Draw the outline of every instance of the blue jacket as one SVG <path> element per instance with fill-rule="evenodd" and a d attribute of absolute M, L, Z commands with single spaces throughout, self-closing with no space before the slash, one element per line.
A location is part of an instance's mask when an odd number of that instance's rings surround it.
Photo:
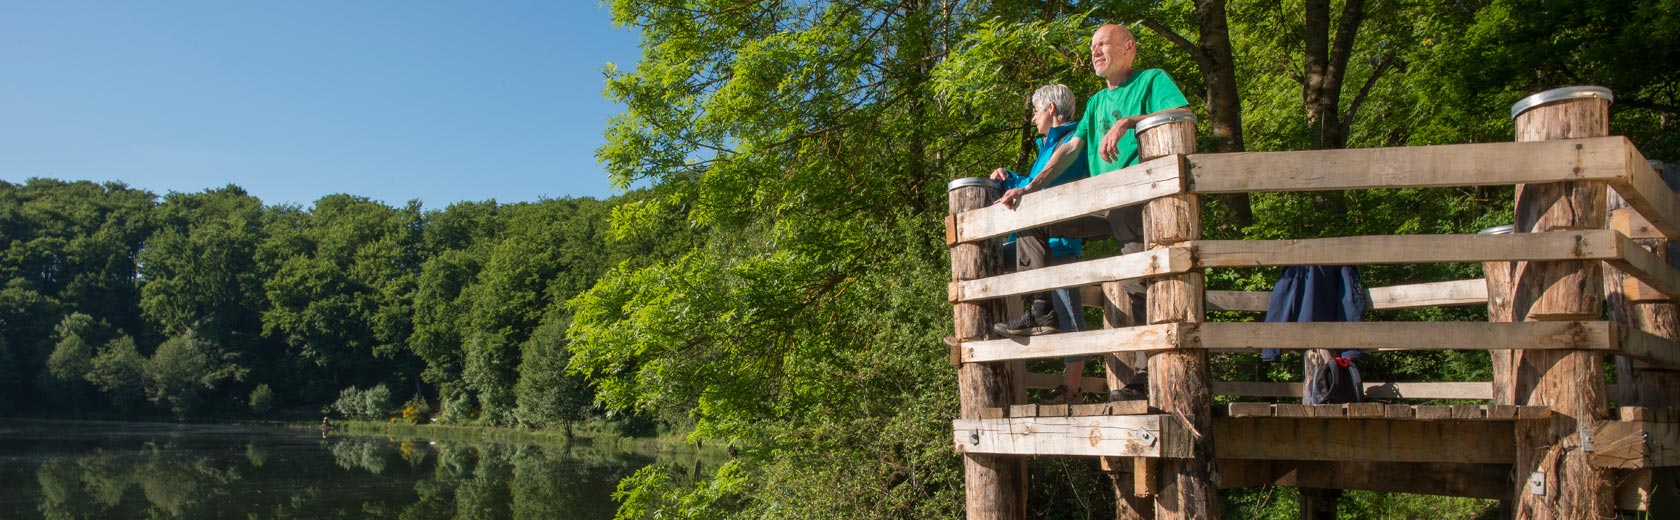
<path fill-rule="evenodd" d="M 1079 122 L 1070 122 L 1049 129 L 1045 136 L 1037 139 L 1038 153 L 1029 175 L 1023 176 L 1008 170 L 1008 177 L 1000 183 L 1000 188 L 1005 190 L 1024 187 L 1042 170 L 1057 146 L 1061 145 L 1074 135 Z M 1089 177 L 1088 166 L 1083 154 L 1075 158 L 1073 163 L 1057 178 L 1052 180 L 1046 187 L 1054 186 Z M 1080 255 L 1082 248 L 1082 240 L 1070 238 L 1052 237 L 1047 241 L 1051 256 Z M 1009 240 L 1014 241 L 1014 234 Z"/>

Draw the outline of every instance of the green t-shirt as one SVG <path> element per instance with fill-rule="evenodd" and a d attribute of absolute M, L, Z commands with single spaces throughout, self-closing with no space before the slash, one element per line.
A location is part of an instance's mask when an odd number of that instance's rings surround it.
<path fill-rule="evenodd" d="M 1136 70 L 1125 83 L 1098 92 L 1089 99 L 1075 135 L 1085 142 L 1085 150 L 1092 177 L 1139 163 L 1138 145 L 1133 129 L 1128 129 L 1118 142 L 1117 160 L 1112 162 L 1102 160 L 1099 150 L 1103 136 L 1119 119 L 1187 106 L 1188 102 L 1167 73 L 1159 69 Z"/>

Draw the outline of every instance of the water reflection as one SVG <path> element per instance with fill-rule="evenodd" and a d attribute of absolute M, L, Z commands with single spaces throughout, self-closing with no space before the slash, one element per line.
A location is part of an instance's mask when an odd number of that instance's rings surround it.
<path fill-rule="evenodd" d="M 533 446 L 349 437 L 328 439 L 267 430 L 214 427 L 214 431 L 196 431 L 191 427 L 166 427 L 160 431 L 122 431 L 126 426 L 79 427 L 69 435 L 51 429 L 52 423 L 31 423 L 35 435 L 21 434 L 15 423 L 0 422 L 0 511 L 0 517 L 66 519 L 99 518 L 237 518 L 270 519 L 339 517 L 414 519 L 559 518 L 612 518 L 616 505 L 609 499 L 618 479 L 655 460 L 645 457 L 582 447 Z M 681 468 L 676 473 L 687 473 L 697 460 L 660 461 Z"/>

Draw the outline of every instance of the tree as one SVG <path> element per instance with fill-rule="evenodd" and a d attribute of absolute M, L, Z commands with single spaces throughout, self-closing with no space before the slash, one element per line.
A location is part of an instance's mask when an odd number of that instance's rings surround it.
<path fill-rule="evenodd" d="M 104 345 L 92 360 L 90 369 L 86 374 L 86 379 L 104 393 L 119 411 L 130 411 L 137 401 L 144 397 L 146 360 L 139 353 L 133 339 L 125 334 Z"/>
<path fill-rule="evenodd" d="M 164 342 L 146 363 L 145 372 L 147 381 L 146 394 L 151 401 L 161 406 L 166 406 L 178 417 L 184 417 L 202 405 L 207 394 L 229 381 L 239 381 L 244 377 L 245 369 L 237 364 L 233 356 L 227 354 L 217 345 L 189 330 Z"/>
<path fill-rule="evenodd" d="M 589 417 L 593 409 L 594 396 L 583 377 L 566 372 L 571 355 L 566 346 L 565 331 L 570 322 L 560 316 L 561 306 L 556 304 L 523 347 L 518 381 L 515 390 L 517 402 L 515 417 L 521 424 L 532 427 L 562 427 L 570 438 L 573 425 Z"/>

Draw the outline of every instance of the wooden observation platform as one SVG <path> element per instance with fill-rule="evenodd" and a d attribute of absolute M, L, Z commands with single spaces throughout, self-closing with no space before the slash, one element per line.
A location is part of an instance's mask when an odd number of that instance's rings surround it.
<path fill-rule="evenodd" d="M 1141 164 L 1027 195 L 1018 211 L 989 205 L 991 189 L 978 182 L 953 181 L 946 230 L 954 275 L 948 291 L 956 319 L 951 361 L 960 368 L 961 417 L 952 423 L 953 444 L 965 459 L 968 518 L 1018 519 L 1027 516 L 1025 456 L 1094 456 L 1113 474 L 1122 518 L 1218 518 L 1218 489 L 1268 484 L 1502 499 L 1516 518 L 1603 518 L 1622 510 L 1660 511 L 1676 487 L 1672 466 L 1680 466 L 1680 348 L 1675 298 L 1680 296 L 1680 271 L 1669 263 L 1667 241 L 1680 238 L 1680 199 L 1629 139 L 1609 135 L 1610 91 L 1589 87 L 1542 92 L 1513 106 L 1517 142 L 1347 150 L 1196 154 L 1194 119 L 1140 125 Z M 1368 236 L 1271 241 L 1202 240 L 1199 197 L 1204 194 L 1472 186 L 1516 185 L 1514 232 L 1503 234 Z M 1203 290 L 1204 270 L 1256 266 L 1442 263 L 1482 263 L 1486 278 L 1370 289 L 1375 309 L 1487 304 L 1490 322 L 1217 323 L 1204 320 L 1205 310 L 1264 311 L 1267 294 Z M 1366 382 L 1366 399 L 1451 399 L 1472 405 L 1231 403 L 1216 408 L 1214 396 L 1300 397 L 1302 383 L 1213 381 L 1207 356 L 1262 348 L 1406 350 L 1489 350 L 1495 380 L 1475 383 Z M 1144 251 L 1008 274 L 992 260 L 991 239 L 1022 230 L 1132 205 L 1144 205 Z M 1006 318 L 1004 299 L 1063 287 L 1081 287 L 1104 303 L 1105 329 L 1017 339 L 988 338 L 989 324 Z M 1108 378 L 1089 381 L 1084 389 L 1111 387 L 1145 364 L 1150 375 L 1147 401 L 1052 406 L 1026 405 L 1026 388 L 1055 386 L 1060 376 L 1026 373 L 1026 360 L 1101 354 L 1107 360 Z M 1120 281 L 1146 279 L 1145 315 L 1133 317 Z M 1606 384 L 1606 365 L 1614 362 L 1617 384 Z M 1303 516 L 1322 515 L 1304 503 Z"/>

